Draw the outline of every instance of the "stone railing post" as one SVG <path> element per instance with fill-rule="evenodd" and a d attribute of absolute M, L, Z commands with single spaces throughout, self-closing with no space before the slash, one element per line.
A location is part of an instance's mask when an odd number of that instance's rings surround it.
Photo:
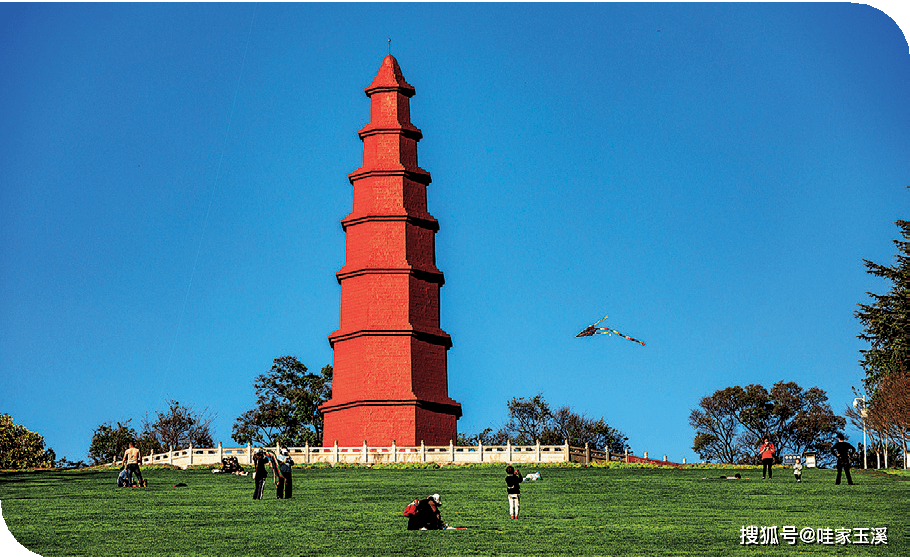
<path fill-rule="evenodd" d="M 667 462 L 665 461 L 669 460 L 667 459 L 667 455 L 665 453 L 663 456 L 663 461 Z"/>
<path fill-rule="evenodd" d="M 687 464 L 687 462 L 686 458 L 683 458 L 682 463 L 683 464 L 685 464 L 683 465 Z"/>
<path fill-rule="evenodd" d="M 193 445 L 191 441 L 189 444 L 188 452 L 189 450 L 189 461 L 188 466 L 194 465 L 193 464 Z"/>
<path fill-rule="evenodd" d="M 512 450 L 511 441 L 507 439 L 507 462 L 512 463 Z"/>
<path fill-rule="evenodd" d="M 223 459 L 223 448 L 222 443 L 223 442 L 219 441 L 218 446 L 218 462 L 221 463 Z"/>
<path fill-rule="evenodd" d="M 421 440 L 421 460 L 422 462 L 426 462 L 426 449 L 425 444 L 423 440 Z"/>
<path fill-rule="evenodd" d="M 539 464 L 541 461 L 541 456 L 542 458 L 540 440 L 538 439 L 537 438 L 535 448 L 536 446 L 536 460 Z"/>
<path fill-rule="evenodd" d="M 337 463 L 339 462 L 339 457 L 338 442 L 339 441 L 335 440 L 334 445 L 334 462 Z"/>
<path fill-rule="evenodd" d="M 397 445 L 396 440 L 393 439 L 392 444 L 392 454 L 393 452 L 392 462 L 397 462 Z"/>
<path fill-rule="evenodd" d="M 481 464 L 484 460 L 484 447 L 481 441 L 478 441 L 478 447 L 480 458 L 480 459 Z"/>
<path fill-rule="evenodd" d="M 628 447 L 626 447 L 624 453 L 624 462 L 628 463 L 629 461 L 629 456 Z"/>
<path fill-rule="evenodd" d="M 173 446 L 169 444 L 168 453 L 168 463 L 173 466 Z"/>
<path fill-rule="evenodd" d="M 455 462 L 455 453 L 454 442 L 450 438 L 450 442 L 449 447 L 451 457 L 450 462 Z"/>
<path fill-rule="evenodd" d="M 587 441 L 585 444 L 585 466 L 588 466 L 590 462 L 590 449 L 589 444 Z"/>
<path fill-rule="evenodd" d="M 646 459 L 648 459 L 648 453 L 646 450 L 643 454 L 643 457 Z"/>
<path fill-rule="evenodd" d="M 306 463 L 310 463 L 311 462 L 310 458 L 310 447 L 308 441 L 305 442 L 305 443 Z"/>
<path fill-rule="evenodd" d="M 367 464 L 368 462 L 368 450 L 367 441 L 365 440 L 363 441 L 362 456 L 363 460 L 362 464 Z"/>
<path fill-rule="evenodd" d="M 252 446 L 250 442 L 248 442 L 246 449 L 246 456 L 247 464 L 250 465 L 253 463 L 252 456 Z"/>

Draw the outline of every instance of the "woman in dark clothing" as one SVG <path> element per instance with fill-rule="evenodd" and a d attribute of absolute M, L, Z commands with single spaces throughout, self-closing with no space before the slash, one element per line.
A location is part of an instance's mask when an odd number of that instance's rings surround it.
<path fill-rule="evenodd" d="M 523 480 L 522 476 L 520 471 L 516 471 L 511 465 L 506 468 L 507 475 L 506 480 L 507 493 L 509 502 L 510 516 L 511 519 L 518 519 L 520 497 L 520 484 Z"/>
<path fill-rule="evenodd" d="M 443 529 L 447 526 L 442 522 L 439 508 L 441 505 L 441 499 L 439 494 L 435 494 L 431 496 L 420 500 L 417 505 L 417 511 L 415 515 L 409 517 L 408 530 L 432 530 Z"/>

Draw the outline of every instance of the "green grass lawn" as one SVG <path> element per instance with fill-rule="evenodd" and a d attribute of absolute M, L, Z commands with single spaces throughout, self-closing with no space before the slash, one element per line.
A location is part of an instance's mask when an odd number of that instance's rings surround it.
<path fill-rule="evenodd" d="M 84 555 L 236 555 L 262 553 L 272 555 L 602 555 L 786 555 L 821 554 L 852 555 L 910 555 L 910 483 L 906 477 L 855 470 L 856 486 L 834 485 L 834 471 L 809 469 L 799 485 L 788 470 L 778 469 L 773 480 L 760 480 L 760 470 L 522 467 L 523 472 L 541 471 L 543 481 L 522 483 L 522 517 L 509 520 L 503 466 L 432 469 L 294 469 L 294 498 L 277 501 L 269 480 L 265 500 L 252 501 L 253 479 L 198 470 L 145 469 L 149 488 L 116 488 L 116 470 L 0 472 L 0 498 L 7 527 L 24 546 L 45 557 Z M 887 545 L 827 545 L 799 542 L 793 547 L 778 535 L 780 545 L 741 545 L 741 526 L 806 528 L 887 528 Z M 408 532 L 402 511 L 411 498 L 442 493 L 444 521 L 467 530 Z M 717 478 L 737 472 L 750 479 L 736 481 Z"/>

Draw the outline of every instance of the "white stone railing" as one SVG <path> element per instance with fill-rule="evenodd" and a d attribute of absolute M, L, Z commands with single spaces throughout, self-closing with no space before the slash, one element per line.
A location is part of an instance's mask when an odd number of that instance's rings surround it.
<path fill-rule="evenodd" d="M 288 447 L 290 455 L 297 464 L 316 463 L 353 463 L 364 464 L 420 462 L 434 462 L 438 464 L 499 463 L 548 463 L 569 462 L 570 445 L 542 445 L 538 442 L 533 445 L 486 445 L 456 446 L 452 444 L 445 446 L 399 446 L 394 443 L 390 446 L 368 446 L 365 442 L 362 446 L 346 447 L 335 445 L 331 447 L 319 447 L 306 445 L 302 447 Z M 142 457 L 142 465 L 170 464 L 183 468 L 193 465 L 221 465 L 222 459 L 231 456 L 237 457 L 239 464 L 251 465 L 254 446 L 236 447 L 224 447 L 220 442 L 216 448 L 189 447 Z M 278 447 L 264 447 L 277 452 Z"/>

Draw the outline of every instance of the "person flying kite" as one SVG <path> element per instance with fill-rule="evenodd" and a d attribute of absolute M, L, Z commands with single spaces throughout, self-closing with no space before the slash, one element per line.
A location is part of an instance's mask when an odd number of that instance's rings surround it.
<path fill-rule="evenodd" d="M 577 334 L 576 337 L 587 337 L 599 334 L 605 334 L 610 335 L 614 334 L 631 341 L 636 342 L 643 346 L 645 345 L 645 342 L 623 334 L 616 330 L 604 327 L 598 327 L 596 326 L 609 316 L 604 317 L 593 324 L 587 327 Z"/>

